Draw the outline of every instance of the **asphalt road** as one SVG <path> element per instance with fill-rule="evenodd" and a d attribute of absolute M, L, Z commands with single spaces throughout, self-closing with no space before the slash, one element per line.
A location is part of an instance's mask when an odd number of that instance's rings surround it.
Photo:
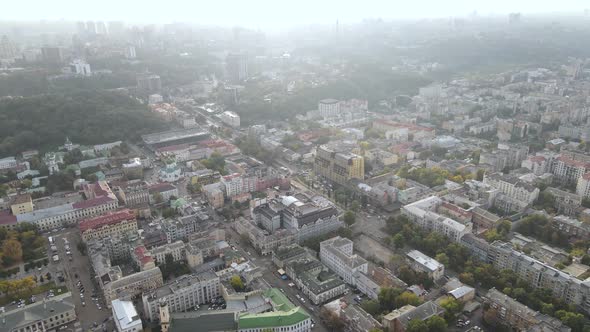
<path fill-rule="evenodd" d="M 67 229 L 61 232 L 48 235 L 53 237 L 58 250 L 58 254 L 60 259 L 58 263 L 51 263 L 64 272 L 65 284 L 71 292 L 73 301 L 76 307 L 76 312 L 78 316 L 78 320 L 81 324 L 82 329 L 86 331 L 94 328 L 94 321 L 98 326 L 95 331 L 102 330 L 101 325 L 105 319 L 111 318 L 111 311 L 107 309 L 102 298 L 97 301 L 91 300 L 91 295 L 95 289 L 100 293 L 91 273 L 91 265 L 88 257 L 81 255 L 77 248 L 77 244 L 80 240 L 79 232 L 75 229 Z M 85 291 L 82 298 L 77 284 L 78 280 L 81 281 Z M 65 249 L 66 243 L 66 239 L 70 247 L 71 256 L 72 260 L 70 261 Z M 107 322 L 105 328 L 109 331 L 113 330 L 112 322 Z M 97 309 L 100 304 L 101 309 Z"/>

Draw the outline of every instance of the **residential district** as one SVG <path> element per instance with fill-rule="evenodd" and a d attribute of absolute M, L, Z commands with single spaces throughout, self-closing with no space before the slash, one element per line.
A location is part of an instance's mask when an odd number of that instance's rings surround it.
<path fill-rule="evenodd" d="M 152 331 L 175 332 L 198 331 L 488 331 L 587 331 L 590 311 L 590 149 L 590 68 L 587 60 L 570 57 L 553 66 L 521 69 L 428 82 L 414 92 L 373 101 L 340 92 L 306 97 L 311 109 L 281 118 L 253 118 L 240 106 L 251 102 L 247 87 L 251 79 L 276 87 L 259 103 L 268 108 L 278 96 L 325 84 L 351 70 L 346 62 L 324 63 L 306 53 L 274 55 L 230 52 L 220 59 L 223 70 L 179 86 L 159 76 L 158 66 L 150 64 L 151 71 L 135 73 L 133 85 L 115 89 L 117 94 L 136 99 L 168 129 L 145 132 L 136 139 L 106 140 L 92 144 L 58 132 L 60 144 L 16 147 L 17 151 L 0 159 L 0 236 L 2 255 L 0 290 L 0 331 L 17 332 L 52 331 Z M 129 31 L 119 22 L 80 22 L 72 44 L 56 38 L 21 44 L 5 35 L 0 41 L 0 57 L 4 75 L 35 71 L 49 63 L 63 67 L 60 73 L 46 78 L 50 81 L 89 80 L 117 73 L 98 60 L 116 54 L 124 63 L 143 64 L 142 52 L 169 46 L 177 53 L 183 48 L 181 27 L 169 26 L 160 37 L 148 28 Z M 398 65 L 406 72 L 422 73 L 434 64 L 407 60 Z M 177 38 L 175 46 L 160 44 L 158 38 Z M 209 45 L 211 54 L 224 45 Z M 22 97 L 2 97 L 12 103 Z"/>

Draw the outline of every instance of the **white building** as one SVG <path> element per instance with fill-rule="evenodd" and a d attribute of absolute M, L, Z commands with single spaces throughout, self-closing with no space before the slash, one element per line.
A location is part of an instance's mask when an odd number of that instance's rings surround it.
<path fill-rule="evenodd" d="M 483 180 L 484 184 L 488 185 L 495 189 L 499 190 L 502 193 L 493 204 L 506 212 L 511 211 L 521 211 L 528 206 L 532 205 L 539 195 L 540 189 L 512 175 L 506 175 L 499 173 L 494 173 L 492 174 L 486 174 Z"/>
<path fill-rule="evenodd" d="M 15 157 L 5 157 L 7 158 L 0 159 L 0 169 L 7 169 L 14 168 L 17 166 L 17 162 Z"/>
<path fill-rule="evenodd" d="M 462 236 L 472 231 L 472 223 L 468 222 L 464 224 L 444 216 L 437 213 L 436 210 L 443 202 L 438 196 L 432 196 L 407 205 L 403 206 L 402 210 L 402 214 L 421 227 L 427 230 L 436 232 L 441 234 L 456 242 L 459 242 Z"/>
<path fill-rule="evenodd" d="M 92 74 L 91 70 L 90 65 L 83 60 L 79 59 L 75 59 L 77 60 L 73 60 L 70 64 L 70 69 L 73 74 L 85 76 L 91 76 Z"/>
<path fill-rule="evenodd" d="M 151 292 L 146 292 L 142 295 L 142 299 L 145 317 L 150 321 L 154 321 L 159 319 L 159 312 L 160 302 L 164 302 L 168 304 L 169 311 L 170 313 L 186 311 L 198 305 L 209 302 L 221 296 L 220 283 L 219 277 L 214 272 L 206 272 L 195 275 L 185 275 Z"/>
<path fill-rule="evenodd" d="M 318 102 L 318 109 L 320 116 L 324 118 L 325 119 L 337 117 L 340 115 L 340 103 L 338 100 L 334 99 L 324 99 Z"/>
<path fill-rule="evenodd" d="M 184 259 L 185 246 L 183 241 L 179 240 L 178 241 L 160 246 L 159 247 L 155 247 L 150 250 L 151 255 L 154 259 L 158 265 L 165 263 L 166 255 L 171 255 L 174 262 L 175 261 L 179 261 Z"/>
<path fill-rule="evenodd" d="M 411 268 L 417 272 L 425 273 L 429 274 L 427 275 L 434 280 L 438 280 L 444 276 L 444 267 L 441 263 L 417 250 L 412 250 L 406 254 L 407 259 L 410 264 Z"/>
<path fill-rule="evenodd" d="M 586 173 L 581 177 L 578 180 L 576 188 L 576 194 L 581 196 L 585 198 L 590 196 L 590 173 Z"/>
<path fill-rule="evenodd" d="M 221 177 L 221 183 L 224 189 L 225 189 L 226 197 L 232 197 L 240 194 L 246 191 L 244 188 L 242 176 L 238 172 L 230 175 Z"/>
<path fill-rule="evenodd" d="M 357 255 L 353 254 L 353 243 L 351 240 L 339 236 L 320 242 L 320 260 L 324 264 L 338 275 L 347 283 L 356 286 L 356 280 L 355 273 L 360 272 L 367 273 L 368 267 L 368 262 L 363 258 Z"/>
<path fill-rule="evenodd" d="M 143 330 L 141 318 L 139 316 L 134 306 L 132 301 L 122 301 L 117 299 L 111 302 L 113 316 L 116 327 L 118 332 L 134 332 Z"/>
<path fill-rule="evenodd" d="M 225 111 L 219 116 L 222 122 L 232 127 L 236 128 L 240 127 L 240 116 L 234 112 L 229 111 Z"/>

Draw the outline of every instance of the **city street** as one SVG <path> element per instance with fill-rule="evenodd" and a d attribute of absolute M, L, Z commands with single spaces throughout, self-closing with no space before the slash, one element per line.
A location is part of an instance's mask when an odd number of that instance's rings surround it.
<path fill-rule="evenodd" d="M 91 267 L 88 256 L 82 256 L 77 248 L 77 243 L 81 240 L 77 229 L 66 229 L 58 233 L 51 234 L 58 249 L 57 253 L 59 257 L 59 263 L 52 263 L 56 268 L 56 270 L 62 270 L 65 278 L 65 284 L 72 294 L 72 298 L 75 305 L 79 321 L 83 330 L 93 329 L 95 321 L 99 327 L 95 330 L 100 331 L 100 325 L 111 316 L 111 312 L 106 307 L 102 298 L 97 301 L 91 300 L 91 295 L 96 288 L 96 294 L 99 294 L 96 283 L 91 274 Z M 83 286 L 85 291 L 82 298 L 77 285 L 78 279 Z M 71 262 L 66 252 L 66 239 L 70 249 L 72 258 Z M 108 324 L 107 330 L 111 331 L 113 328 L 112 324 Z M 100 304 L 101 310 L 97 309 Z"/>

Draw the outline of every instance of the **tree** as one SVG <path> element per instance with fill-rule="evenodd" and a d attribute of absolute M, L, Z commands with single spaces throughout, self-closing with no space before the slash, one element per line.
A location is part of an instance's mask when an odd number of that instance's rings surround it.
<path fill-rule="evenodd" d="M 335 332 L 343 331 L 346 325 L 343 319 L 335 313 L 329 310 L 324 307 L 322 307 L 320 311 L 320 320 L 324 323 L 325 327 L 329 329 L 330 331 Z"/>
<path fill-rule="evenodd" d="M 449 322 L 455 319 L 456 315 L 460 313 L 463 307 L 463 304 L 457 300 L 451 297 L 448 297 L 440 301 L 440 306 L 445 309 L 445 318 L 447 322 Z"/>
<path fill-rule="evenodd" d="M 406 332 L 429 332 L 429 329 L 427 325 L 424 321 L 417 319 L 412 319 L 408 324 L 406 330 Z"/>
<path fill-rule="evenodd" d="M 402 233 L 397 233 L 392 239 L 393 245 L 394 243 L 395 248 L 400 249 L 404 247 L 406 242 L 406 240 Z"/>
<path fill-rule="evenodd" d="M 354 200 L 351 204 L 350 208 L 352 211 L 356 213 L 357 212 L 360 210 L 360 203 L 358 201 Z"/>
<path fill-rule="evenodd" d="M 353 211 L 348 210 L 350 211 L 345 212 L 343 218 L 344 222 L 349 226 L 353 225 L 356 221 L 356 216 Z"/>
<path fill-rule="evenodd" d="M 447 324 L 445 320 L 441 317 L 436 315 L 431 317 L 426 320 L 426 324 L 429 332 L 446 332 L 447 330 Z"/>
<path fill-rule="evenodd" d="M 81 255 L 85 256 L 87 253 L 87 246 L 83 241 L 79 241 L 77 244 L 77 248 Z"/>
<path fill-rule="evenodd" d="M 444 266 L 448 266 L 449 264 L 449 257 L 444 253 L 440 253 L 435 256 L 435 260 L 444 265 Z"/>
<path fill-rule="evenodd" d="M 511 221 L 505 219 L 501 221 L 496 227 L 497 232 L 503 236 L 507 235 L 510 232 L 512 225 Z"/>
<path fill-rule="evenodd" d="M 385 287 L 380 290 L 378 296 L 378 300 L 383 310 L 390 311 L 396 308 L 396 299 L 402 292 L 399 288 Z"/>
<path fill-rule="evenodd" d="M 230 280 L 230 284 L 234 289 L 236 291 L 242 291 L 245 287 L 243 282 L 240 276 L 236 275 L 234 275 Z"/>
<path fill-rule="evenodd" d="M 362 309 L 373 316 L 377 316 L 378 315 L 382 312 L 381 307 L 379 302 L 375 300 L 366 300 L 368 301 L 364 301 L 361 305 Z"/>
<path fill-rule="evenodd" d="M 4 242 L 2 247 L 3 259 L 3 263 L 6 265 L 10 265 L 15 262 L 22 261 L 23 252 L 22 247 L 20 242 L 14 239 L 9 239 Z"/>
<path fill-rule="evenodd" d="M 421 302 L 417 295 L 412 292 L 406 291 L 397 296 L 395 300 L 395 306 L 398 308 L 402 307 L 409 304 L 414 306 L 418 306 Z"/>

